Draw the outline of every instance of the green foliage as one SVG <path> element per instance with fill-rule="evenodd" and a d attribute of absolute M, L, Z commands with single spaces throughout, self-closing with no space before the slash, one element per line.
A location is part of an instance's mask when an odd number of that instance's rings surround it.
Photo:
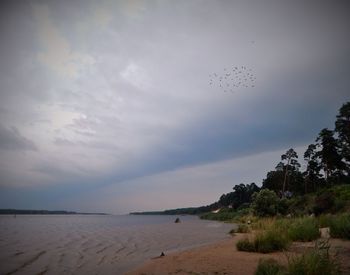
<path fill-rule="evenodd" d="M 247 204 L 249 205 L 252 199 L 252 195 L 260 190 L 260 188 L 254 183 L 244 185 L 246 184 L 240 183 L 242 184 L 235 185 L 233 188 L 233 192 L 228 193 L 221 196 L 218 202 L 219 205 L 222 206 L 226 207 L 230 206 L 236 209 L 238 209 L 243 206 L 243 208 L 247 208 Z"/>
<path fill-rule="evenodd" d="M 332 215 L 328 214 L 323 214 L 319 216 L 318 215 L 317 220 L 319 228 L 330 227 L 331 221 L 332 223 L 332 217 L 333 219 Z"/>
<path fill-rule="evenodd" d="M 282 251 L 288 248 L 290 242 L 286 234 L 282 231 L 277 228 L 272 228 L 267 230 L 257 234 L 257 235 L 254 241 L 254 245 L 256 249 L 257 252 L 264 253 L 268 253 L 276 251 Z"/>
<path fill-rule="evenodd" d="M 256 251 L 254 244 L 254 243 L 247 238 L 241 240 L 239 240 L 236 245 L 236 246 L 239 251 L 254 252 Z"/>
<path fill-rule="evenodd" d="M 337 141 L 334 136 L 334 132 L 324 127 L 319 134 L 316 140 L 318 143 L 317 145 L 320 149 L 316 154 L 320 161 L 322 168 L 325 173 L 325 178 L 327 182 L 336 182 L 339 176 L 345 168 L 345 164 L 342 160 L 342 156 L 339 153 L 339 145 Z"/>
<path fill-rule="evenodd" d="M 255 275 L 280 275 L 285 274 L 285 268 L 276 261 L 277 260 L 271 259 L 260 259 L 258 265 Z"/>
<path fill-rule="evenodd" d="M 267 230 L 258 233 L 253 240 L 249 240 L 248 238 L 241 240 L 236 245 L 238 250 L 242 251 L 255 252 L 264 253 L 268 253 L 276 251 L 282 251 L 288 248 L 290 242 L 286 234 L 277 228 L 271 228 Z"/>
<path fill-rule="evenodd" d="M 288 262 L 287 266 L 283 266 L 279 264 L 276 260 L 270 259 L 260 260 L 255 274 L 264 275 L 336 275 L 340 274 L 340 267 L 336 259 L 329 255 L 329 245 L 327 241 L 321 243 L 317 243 L 314 249 L 306 251 L 300 256 L 296 256 L 288 257 Z"/>
<path fill-rule="evenodd" d="M 278 170 L 274 171 L 269 171 L 266 176 L 266 177 L 263 181 L 262 187 L 265 189 L 269 189 L 274 191 L 276 192 L 280 192 L 282 189 L 283 182 L 284 178 L 284 174 L 283 170 Z"/>
<path fill-rule="evenodd" d="M 335 130 L 337 133 L 339 138 L 339 142 L 341 151 L 341 154 L 345 160 L 349 163 L 350 161 L 350 102 L 346 102 L 348 103 L 343 104 L 341 108 L 339 110 L 335 124 Z M 347 168 L 347 169 L 349 173 L 349 164 Z"/>
<path fill-rule="evenodd" d="M 260 217 L 273 216 L 277 214 L 277 207 L 279 199 L 274 191 L 268 190 L 269 189 L 264 189 L 259 192 L 260 193 L 256 193 L 253 195 L 253 199 L 252 208 L 255 214 Z"/>
<path fill-rule="evenodd" d="M 250 229 L 248 225 L 244 224 L 239 224 L 237 228 L 236 233 L 249 233 L 250 231 Z"/>
<path fill-rule="evenodd" d="M 320 233 L 319 231 L 318 224 L 315 218 L 312 218 L 308 217 L 306 218 L 301 218 L 293 220 L 290 224 L 288 228 L 288 234 L 289 238 L 293 241 L 301 241 L 305 242 L 315 240 L 320 237 Z"/>
<path fill-rule="evenodd" d="M 317 215 L 328 212 L 331 210 L 334 205 L 335 198 L 334 193 L 330 190 L 324 190 L 318 194 L 315 199 L 314 211 L 315 215 Z"/>
<path fill-rule="evenodd" d="M 312 251 L 305 253 L 301 256 L 297 257 L 293 257 L 288 264 L 287 274 L 294 275 L 323 275 L 321 274 L 328 275 L 333 275 L 340 274 L 339 267 L 336 261 L 330 257 L 327 253 L 316 250 L 312 250 Z"/>
<path fill-rule="evenodd" d="M 211 212 L 200 215 L 200 218 L 203 219 L 209 220 L 226 221 L 231 222 L 239 220 L 243 215 L 247 215 L 249 213 L 250 209 L 246 208 L 247 209 L 243 209 L 235 211 L 234 209 L 222 209 L 217 213 L 213 213 Z"/>
<path fill-rule="evenodd" d="M 330 222 L 330 233 L 331 237 L 338 238 L 346 239 L 350 239 L 350 214 L 345 214 L 341 215 L 332 217 L 331 221 Z"/>
<path fill-rule="evenodd" d="M 277 212 L 282 215 L 286 215 L 288 213 L 290 204 L 290 200 L 286 199 L 287 198 L 283 198 L 279 200 L 278 199 L 277 208 Z"/>

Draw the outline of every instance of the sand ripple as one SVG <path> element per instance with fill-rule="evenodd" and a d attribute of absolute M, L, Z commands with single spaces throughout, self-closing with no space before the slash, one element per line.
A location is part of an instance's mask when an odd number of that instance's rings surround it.
<path fill-rule="evenodd" d="M 179 250 L 213 242 L 227 237 L 227 233 L 231 226 L 226 224 L 222 224 L 205 221 L 201 221 L 195 217 L 182 217 L 182 224 L 173 224 L 174 217 L 164 216 L 77 216 L 21 216 L 17 215 L 17 219 L 11 216 L 0 216 L 0 274 L 118 274 L 122 274 L 149 259 L 159 255 L 162 251 L 167 252 Z"/>

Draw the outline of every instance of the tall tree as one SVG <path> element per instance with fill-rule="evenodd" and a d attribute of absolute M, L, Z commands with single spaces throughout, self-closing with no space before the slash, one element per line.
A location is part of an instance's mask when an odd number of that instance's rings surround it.
<path fill-rule="evenodd" d="M 319 151 L 315 154 L 320 160 L 321 165 L 324 172 L 327 183 L 331 177 L 341 174 L 345 167 L 345 165 L 342 161 L 342 158 L 338 151 L 339 150 L 339 146 L 337 141 L 334 137 L 334 132 L 326 128 L 323 128 L 319 134 L 316 140 Z"/>
<path fill-rule="evenodd" d="M 346 166 L 347 174 L 350 175 L 350 102 L 346 102 L 348 103 L 343 104 L 341 108 L 339 110 L 335 124 L 335 132 L 336 132 L 338 136 L 341 155 L 344 158 Z"/>
<path fill-rule="evenodd" d="M 300 165 L 298 162 L 298 156 L 296 152 L 295 152 L 293 148 L 290 148 L 286 153 L 281 156 L 281 160 L 286 162 L 285 167 L 284 177 L 282 191 L 282 195 L 284 196 L 286 188 L 287 180 L 289 180 L 289 176 L 291 172 L 296 171 L 299 169 Z"/>
<path fill-rule="evenodd" d="M 305 176 L 304 185 L 305 183 L 305 188 L 304 192 L 306 193 L 311 190 L 310 189 L 311 187 L 312 191 L 316 191 L 316 187 L 320 181 L 321 176 L 320 173 L 321 167 L 317 159 L 316 145 L 314 144 L 310 144 L 304 154 L 304 160 L 305 160 L 307 164 L 306 171 L 302 174 Z"/>

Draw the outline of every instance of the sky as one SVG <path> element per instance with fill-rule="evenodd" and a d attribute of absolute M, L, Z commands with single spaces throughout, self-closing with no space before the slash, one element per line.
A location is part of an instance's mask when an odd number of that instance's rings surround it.
<path fill-rule="evenodd" d="M 322 128 L 333 128 L 336 114 L 341 105 L 350 100 L 350 30 L 349 3 L 339 0 L 252 1 L 248 0 L 236 1 L 185 0 L 173 1 L 14 1 L 0 1 L 0 208 L 55 209 L 122 214 L 132 211 L 153 210 L 206 205 L 215 201 L 224 193 L 230 192 L 235 184 L 256 182 L 260 186 L 267 172 L 274 169 L 282 154 L 291 147 L 296 149 L 302 163 L 302 155 L 307 145 L 313 142 Z M 213 74 L 223 74 L 235 67 L 248 68 L 255 78 L 254 86 L 240 87 L 226 92 L 210 83 Z"/>

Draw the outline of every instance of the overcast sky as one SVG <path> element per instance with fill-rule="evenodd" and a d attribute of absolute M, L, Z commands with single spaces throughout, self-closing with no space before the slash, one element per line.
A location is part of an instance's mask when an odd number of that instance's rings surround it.
<path fill-rule="evenodd" d="M 260 185 L 268 170 L 272 170 L 279 161 L 281 154 L 291 147 L 297 148 L 301 158 L 305 146 L 312 142 L 323 127 L 333 128 L 333 123 L 339 107 L 350 99 L 350 40 L 350 10 L 347 1 L 280 1 L 216 1 L 171 1 L 0 1 L 0 208 L 63 209 L 81 211 L 101 211 L 118 214 L 138 210 L 151 210 L 204 205 L 216 201 L 221 194 L 230 192 L 235 184 L 255 182 Z M 249 68 L 256 78 L 253 87 L 240 87 L 231 92 L 225 92 L 217 86 L 209 85 L 210 75 L 241 66 Z"/>

